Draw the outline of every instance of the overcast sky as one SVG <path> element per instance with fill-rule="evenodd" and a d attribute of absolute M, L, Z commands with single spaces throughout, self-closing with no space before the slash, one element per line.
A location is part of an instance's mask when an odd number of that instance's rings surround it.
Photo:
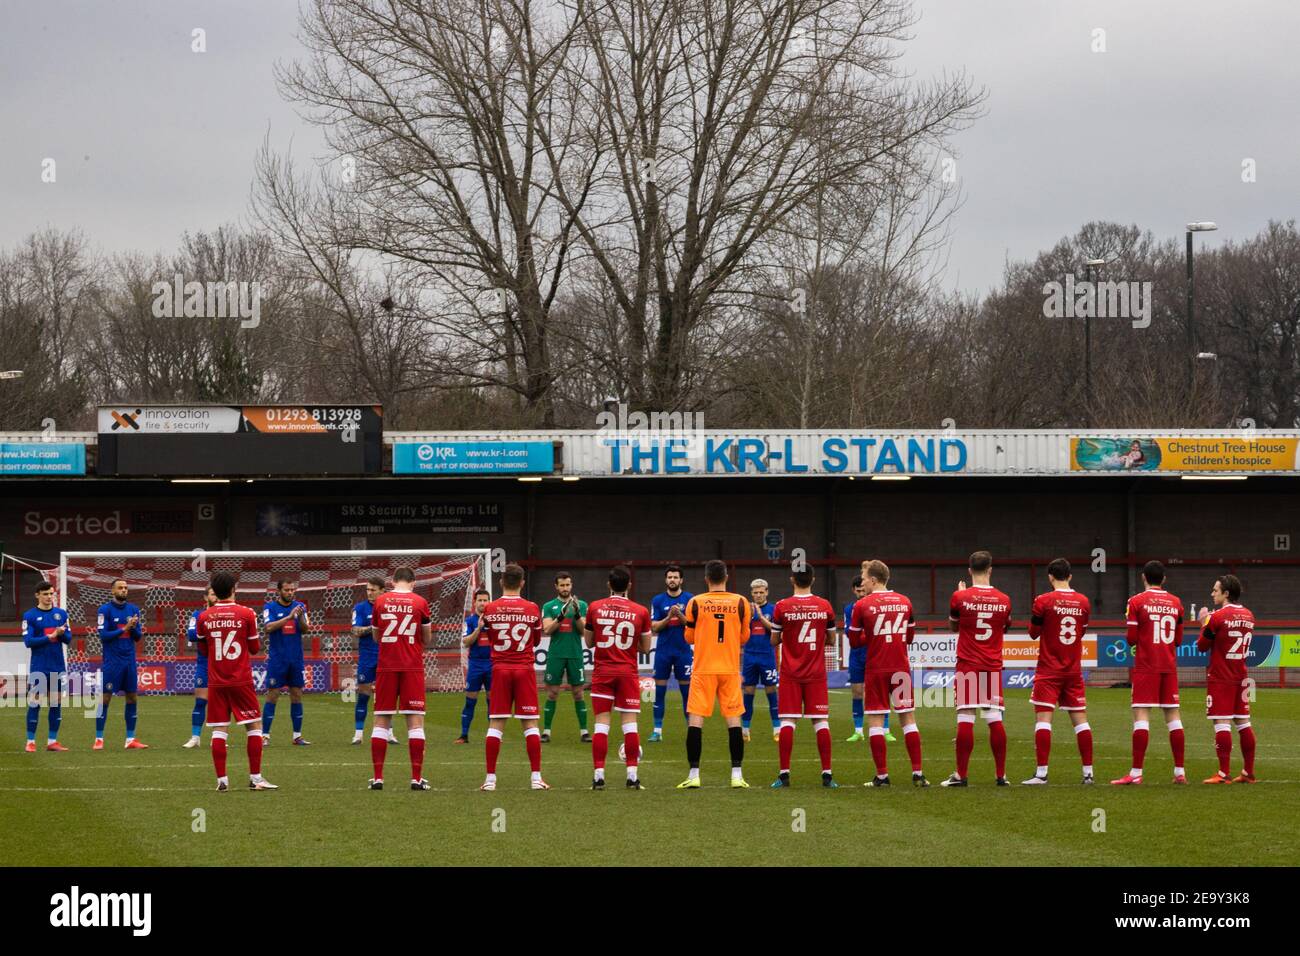
<path fill-rule="evenodd" d="M 921 19 L 903 64 L 921 78 L 963 69 L 988 90 L 987 114 L 956 140 L 958 176 L 967 199 L 954 224 L 946 285 L 982 293 L 998 282 L 1005 258 L 1029 258 L 1093 218 L 1135 223 L 1162 236 L 1178 236 L 1189 219 L 1215 219 L 1221 226 L 1206 242 L 1251 237 L 1271 218 L 1300 218 L 1300 95 L 1294 40 L 1300 35 L 1300 2 L 1287 0 L 916 0 Z M 253 160 L 264 136 L 302 161 L 323 152 L 322 137 L 281 100 L 272 79 L 272 65 L 298 56 L 297 3 L 280 0 L 0 0 L 0 249 L 45 226 L 82 229 L 100 250 L 171 251 L 180 235 L 242 218 L 247 206 Z M 48 157 L 57 161 L 57 183 L 41 183 L 41 163 Z M 207 53 L 191 53 L 191 29 L 206 29 Z M 1257 182 L 1242 183 L 1242 160 L 1256 162 Z M 1097 28 L 1105 31 L 1106 53 L 1092 52 Z"/>

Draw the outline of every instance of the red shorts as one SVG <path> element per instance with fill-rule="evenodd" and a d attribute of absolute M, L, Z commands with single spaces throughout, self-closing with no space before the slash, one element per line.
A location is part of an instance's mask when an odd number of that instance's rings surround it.
<path fill-rule="evenodd" d="M 539 714 L 536 671 L 532 666 L 497 665 L 493 667 L 489 707 L 489 719 L 503 719 L 513 717 L 521 719 L 537 719 Z"/>
<path fill-rule="evenodd" d="M 975 708 L 1005 710 L 1002 686 L 1002 671 L 965 669 L 958 667 L 954 674 L 955 705 L 958 710 Z"/>
<path fill-rule="evenodd" d="M 1249 685 L 1244 681 L 1225 681 L 1215 680 L 1207 682 L 1206 695 L 1207 718 L 1213 719 L 1250 718 Z"/>
<path fill-rule="evenodd" d="M 1178 680 L 1176 672 L 1158 673 L 1136 670 L 1132 670 L 1132 707 L 1143 707 L 1175 708 L 1179 706 Z"/>
<path fill-rule="evenodd" d="M 778 714 L 781 719 L 797 719 L 805 717 L 815 719 L 828 718 L 829 708 L 827 681 L 824 677 L 810 680 L 797 680 L 781 674 L 778 686 Z"/>
<path fill-rule="evenodd" d="M 635 673 L 613 673 L 594 671 L 590 687 L 590 696 L 600 703 L 592 705 L 595 712 L 607 712 L 611 704 L 614 711 L 629 713 L 639 713 L 641 708 L 639 676 Z"/>
<path fill-rule="evenodd" d="M 206 725 L 210 727 L 223 727 L 228 726 L 233 717 L 235 723 L 245 725 L 260 720 L 261 715 L 259 703 L 254 685 L 251 682 L 243 685 L 209 686 Z"/>
<path fill-rule="evenodd" d="M 891 709 L 899 713 L 912 712 L 915 708 L 911 673 L 907 671 L 894 672 L 890 671 L 873 672 L 869 670 L 864 674 L 864 714 L 887 715 Z"/>
<path fill-rule="evenodd" d="M 375 684 L 374 713 L 378 715 L 409 714 L 424 714 L 426 709 L 425 676 L 423 670 L 379 670 L 376 675 Z"/>
<path fill-rule="evenodd" d="M 1064 711 L 1081 711 L 1086 709 L 1086 699 L 1084 679 L 1081 674 L 1067 675 L 1045 675 L 1035 674 L 1030 703 L 1040 707 L 1059 708 Z"/>

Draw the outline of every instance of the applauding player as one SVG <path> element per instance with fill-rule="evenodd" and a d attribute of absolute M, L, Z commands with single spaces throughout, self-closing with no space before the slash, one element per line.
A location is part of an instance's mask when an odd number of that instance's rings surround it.
<path fill-rule="evenodd" d="M 779 705 L 779 776 L 771 786 L 776 789 L 790 786 L 790 769 L 796 721 L 805 717 L 812 721 L 822 768 L 822 786 L 829 788 L 839 787 L 832 776 L 828 694 L 825 649 L 828 637 L 836 635 L 836 616 L 829 602 L 810 593 L 815 575 L 810 568 L 791 573 L 794 595 L 780 600 L 771 611 L 771 621 L 780 646 Z"/>
<path fill-rule="evenodd" d="M 565 571 L 555 576 L 556 597 L 542 606 L 543 633 L 550 637 L 544 675 L 547 697 L 543 712 L 542 742 L 549 742 L 552 722 L 556 711 L 559 693 L 566 680 L 571 689 L 582 742 L 591 742 L 587 721 L 587 705 L 583 695 L 585 676 L 582 642 L 587 603 L 574 595 L 572 577 Z"/>
<path fill-rule="evenodd" d="M 665 591 L 654 596 L 651 601 L 652 629 L 658 636 L 654 651 L 654 679 L 656 687 L 653 711 L 653 731 L 649 742 L 661 742 L 666 703 L 667 685 L 669 678 L 675 676 L 681 693 L 684 715 L 687 708 L 693 665 L 693 652 L 685 637 L 685 608 L 692 595 L 682 589 L 682 572 L 678 565 L 669 565 L 665 571 Z"/>
<path fill-rule="evenodd" d="M 587 646 L 594 649 L 594 664 L 591 693 L 594 713 L 593 757 L 594 773 L 592 790 L 603 790 L 605 785 L 605 765 L 608 749 L 611 710 L 621 715 L 628 789 L 644 789 L 638 778 L 639 742 L 637 719 L 640 709 L 640 692 L 637 665 L 637 653 L 649 653 L 651 641 L 649 610 L 626 597 L 632 575 L 625 566 L 613 568 L 608 577 L 610 596 L 590 603 L 585 616 L 584 640 Z"/>
<path fill-rule="evenodd" d="M 46 750 L 60 752 L 69 749 L 57 741 L 61 723 L 62 701 L 66 679 L 64 647 L 71 639 L 67 611 L 54 606 L 54 585 L 44 581 L 35 590 L 37 605 L 23 615 L 23 642 L 30 652 L 28 679 L 27 734 L 26 752 L 35 754 L 40 705 L 44 702 L 48 709 L 48 737 Z"/>
<path fill-rule="evenodd" d="M 954 678 L 957 714 L 956 771 L 940 785 L 947 787 L 965 787 L 971 754 L 974 746 L 974 724 L 977 711 L 982 710 L 984 720 L 988 723 L 990 744 L 994 756 L 997 786 L 1010 786 L 1005 776 L 1007 739 L 1003 720 L 1004 704 L 1002 688 L 1002 643 L 1011 615 L 1010 597 L 991 586 L 992 556 L 988 551 L 977 551 L 970 556 L 969 563 L 972 585 L 966 588 L 964 580 L 950 600 L 950 623 L 958 633 L 956 668 Z"/>
<path fill-rule="evenodd" d="M 1127 641 L 1134 649 L 1134 665 L 1132 671 L 1132 706 L 1134 717 L 1132 740 L 1132 767 L 1128 774 L 1110 782 L 1114 785 L 1137 785 L 1142 783 L 1143 767 L 1150 734 L 1149 717 L 1151 709 L 1160 709 L 1164 712 L 1173 759 L 1175 784 L 1187 784 L 1184 766 L 1185 736 L 1180 716 L 1177 671 L 1177 650 L 1183 640 L 1183 607 L 1181 600 L 1164 589 L 1166 574 L 1164 566 L 1157 560 L 1144 565 L 1143 573 L 1146 589 L 1129 600 L 1127 608 Z"/>
<path fill-rule="evenodd" d="M 383 790 L 383 771 L 393 715 L 400 712 L 406 719 L 412 790 L 428 791 L 431 784 L 421 775 L 425 746 L 424 717 L 426 707 L 424 651 L 432 641 L 430 609 L 425 599 L 413 590 L 415 575 L 411 567 L 398 567 L 393 574 L 393 590 L 376 596 L 373 609 L 373 627 L 380 643 L 375 678 L 375 713 L 371 744 L 374 775 L 368 784 L 371 790 Z"/>
<path fill-rule="evenodd" d="M 501 576 L 502 597 L 488 603 L 481 615 L 482 625 L 491 637 L 493 667 L 488 730 L 485 741 L 486 761 L 486 778 L 480 790 L 491 791 L 496 790 L 496 768 L 506 724 L 512 717 L 519 719 L 524 729 L 524 738 L 531 769 L 531 790 L 550 790 L 541 773 L 541 742 L 538 727 L 538 698 L 535 668 L 535 652 L 540 642 L 542 627 L 541 611 L 535 603 L 521 597 L 525 573 L 518 564 L 507 564 Z"/>
<path fill-rule="evenodd" d="M 291 719 L 294 745 L 302 746 L 310 744 L 302 735 L 303 711 L 303 694 L 305 671 L 302 637 L 311 625 L 306 605 L 295 597 L 297 584 L 291 581 L 279 580 L 275 599 L 265 602 L 263 610 L 263 630 L 268 639 L 269 649 L 266 666 L 267 695 L 263 718 L 263 734 L 267 745 L 270 741 L 270 733 L 281 687 L 288 687 L 291 701 Z"/>
<path fill-rule="evenodd" d="M 1036 597 L 1032 608 L 1029 636 L 1041 642 L 1031 697 L 1036 712 L 1035 743 L 1037 766 L 1035 775 L 1022 783 L 1026 785 L 1046 785 L 1052 732 L 1052 715 L 1057 706 L 1069 715 L 1073 724 L 1082 763 L 1082 784 L 1093 784 L 1093 738 L 1087 718 L 1084 680 L 1082 673 L 1082 657 L 1083 637 L 1090 619 L 1090 602 L 1087 596 L 1070 588 L 1071 570 L 1067 559 L 1059 558 L 1049 563 L 1047 571 L 1054 589 Z"/>
<path fill-rule="evenodd" d="M 211 578 L 211 589 L 218 600 L 200 613 L 195 625 L 196 643 L 199 651 L 208 661 L 209 704 L 207 726 L 212 727 L 211 746 L 219 793 L 228 791 L 227 764 L 227 742 L 229 726 L 232 719 L 246 730 L 250 789 L 257 791 L 279 789 L 260 775 L 263 745 L 258 701 L 251 668 L 251 657 L 260 651 L 257 617 L 254 610 L 234 603 L 235 577 L 227 572 L 219 572 Z"/>
<path fill-rule="evenodd" d="M 137 706 L 137 667 L 135 647 L 143 638 L 140 609 L 128 601 L 129 587 L 125 579 L 116 579 L 112 585 L 112 599 L 99 607 L 98 614 L 98 632 L 103 647 L 101 704 L 96 716 L 95 740 L 91 750 L 102 750 L 108 709 L 115 692 L 121 691 L 125 697 L 126 749 L 146 749 L 148 745 L 136 740 Z"/>
<path fill-rule="evenodd" d="M 465 633 L 462 639 L 462 645 L 468 648 L 467 670 L 465 692 L 465 702 L 461 715 L 461 734 L 453 743 L 467 745 L 469 731 L 475 711 L 480 690 L 491 691 L 492 660 L 489 634 L 484 630 L 481 616 L 491 597 L 486 589 L 479 588 L 473 595 L 473 612 L 465 617 Z"/>
<path fill-rule="evenodd" d="M 908 649 L 915 637 L 914 613 L 910 599 L 887 588 L 891 570 L 881 560 L 864 561 L 863 571 L 868 593 L 854 605 L 849 634 L 850 644 L 867 650 L 864 678 L 865 713 L 869 723 L 869 742 L 877 773 L 865 786 L 878 787 L 890 785 L 887 762 L 886 720 L 892 708 L 903 722 L 904 741 L 911 762 L 913 786 L 930 787 L 922 771 L 921 739 L 914 715 L 915 707 Z"/>
<path fill-rule="evenodd" d="M 1219 763 L 1219 772 L 1203 782 L 1209 784 L 1255 783 L 1254 762 L 1256 742 L 1250 719 L 1250 682 L 1247 675 L 1247 662 L 1255 621 L 1253 613 L 1239 603 L 1242 589 L 1240 579 L 1230 574 L 1218 578 L 1210 594 L 1217 610 L 1202 615 L 1202 629 L 1196 645 L 1200 651 L 1210 651 L 1210 662 L 1207 669 L 1206 707 L 1215 732 L 1215 748 Z M 1237 778 L 1230 778 L 1233 724 L 1239 733 L 1243 757 L 1243 771 Z"/>

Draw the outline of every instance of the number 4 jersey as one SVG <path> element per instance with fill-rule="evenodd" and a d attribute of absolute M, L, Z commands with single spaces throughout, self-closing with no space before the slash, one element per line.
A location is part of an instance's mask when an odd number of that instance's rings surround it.
<path fill-rule="evenodd" d="M 1150 588 L 1129 599 L 1126 613 L 1128 642 L 1135 647 L 1134 671 L 1153 673 L 1177 673 L 1177 649 L 1183 639 L 1183 606 L 1179 598 L 1162 589 Z"/>
<path fill-rule="evenodd" d="M 422 628 L 432 620 L 427 600 L 418 594 L 408 591 L 391 591 L 383 594 L 374 601 L 372 616 L 372 624 L 379 649 L 377 669 L 385 671 L 424 671 Z"/>
<path fill-rule="evenodd" d="M 251 609 L 229 600 L 218 602 L 200 613 L 195 624 L 195 637 L 205 651 L 208 662 L 208 685 L 212 688 L 252 685 L 251 655 L 259 650 L 257 614 Z"/>

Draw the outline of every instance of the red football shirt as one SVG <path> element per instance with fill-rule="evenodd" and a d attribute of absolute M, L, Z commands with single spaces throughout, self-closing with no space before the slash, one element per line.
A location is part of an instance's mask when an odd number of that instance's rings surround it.
<path fill-rule="evenodd" d="M 958 667 L 975 670 L 999 670 L 1003 668 L 1002 651 L 1003 639 L 1011 618 L 1011 602 L 1008 596 L 990 585 L 973 585 L 952 595 L 950 602 L 950 620 L 956 620 L 958 634 L 956 660 Z"/>
<path fill-rule="evenodd" d="M 219 687 L 252 685 L 251 655 L 258 650 L 258 619 L 255 611 L 230 600 L 219 602 L 201 612 L 196 623 L 196 642 L 200 650 L 208 658 L 209 672 L 208 683 L 210 687 Z"/>
<path fill-rule="evenodd" d="M 388 591 L 377 598 L 373 603 L 372 623 L 379 648 L 378 671 L 424 671 L 423 642 L 420 632 L 423 625 L 431 623 L 431 615 L 427 601 L 417 593 L 405 591 Z"/>
<path fill-rule="evenodd" d="M 1177 670 L 1177 649 L 1183 639 L 1183 606 L 1179 598 L 1162 589 L 1151 588 L 1129 599 L 1126 613 L 1128 642 L 1135 647 L 1134 670 L 1156 673 L 1171 673 Z"/>
<path fill-rule="evenodd" d="M 856 646 L 867 645 L 866 672 L 892 674 L 910 671 L 908 648 L 915 636 L 915 624 L 912 604 L 907 597 L 891 590 L 868 593 L 854 605 L 850 629 L 850 643 Z"/>
<path fill-rule="evenodd" d="M 1038 674 L 1045 677 L 1066 676 L 1081 676 L 1082 640 L 1090 619 L 1090 601 L 1086 595 L 1069 588 L 1057 589 L 1038 595 L 1033 602 L 1029 634 L 1040 641 L 1037 669 Z"/>
<path fill-rule="evenodd" d="M 589 603 L 585 626 L 596 636 L 593 657 L 595 674 L 636 674 L 638 665 L 638 645 L 641 637 L 651 631 L 651 621 L 648 609 L 622 595 L 613 595 Z"/>
<path fill-rule="evenodd" d="M 1215 610 L 1208 619 L 1197 642 L 1198 648 L 1203 651 L 1210 650 L 1210 662 L 1207 669 L 1207 679 L 1213 681 L 1243 682 L 1247 676 L 1247 657 L 1252 639 L 1255 620 L 1252 612 L 1241 605 L 1229 603 Z"/>
<path fill-rule="evenodd" d="M 782 636 L 779 675 L 783 679 L 799 681 L 826 680 L 826 662 L 825 651 L 827 631 L 835 627 L 836 617 L 833 607 L 822 597 L 809 594 L 786 597 L 776 603 L 771 620 L 780 627 Z"/>
<path fill-rule="evenodd" d="M 484 630 L 491 633 L 493 666 L 504 666 L 535 667 L 535 650 L 540 643 L 542 631 L 542 616 L 537 604 L 516 595 L 507 595 L 490 602 L 483 611 Z"/>

